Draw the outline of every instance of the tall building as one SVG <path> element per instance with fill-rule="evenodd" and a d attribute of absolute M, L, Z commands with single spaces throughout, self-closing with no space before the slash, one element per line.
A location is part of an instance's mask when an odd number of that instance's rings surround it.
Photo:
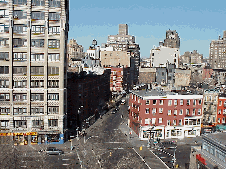
<path fill-rule="evenodd" d="M 212 40 L 210 44 L 209 58 L 209 62 L 212 68 L 226 68 L 226 48 L 225 50 L 226 46 L 226 31 L 224 31 L 223 36 L 223 38 L 222 39 L 220 35 L 218 39 L 219 40 Z"/>
<path fill-rule="evenodd" d="M 105 65 L 118 66 L 114 64 L 119 62 L 120 66 L 126 66 L 130 67 L 131 83 L 130 83 L 132 86 L 138 83 L 139 68 L 140 62 L 140 49 L 139 44 L 135 43 L 135 36 L 129 35 L 128 34 L 128 25 L 126 24 L 119 24 L 119 34 L 115 35 L 109 35 L 108 38 L 107 43 L 101 45 L 101 52 L 100 57 L 102 66 Z M 125 55 L 121 57 L 118 56 L 121 55 Z M 127 63 L 124 62 L 126 59 Z M 116 59 L 115 57 L 116 54 Z"/>
<path fill-rule="evenodd" d="M 1 84 L 0 93 L 0 106 L 1 112 L 0 116 L 1 128 L 0 135 L 10 135 L 14 137 L 14 141 L 19 144 L 55 143 L 63 143 L 66 131 L 67 112 L 66 99 L 66 79 L 67 67 L 66 62 L 67 44 L 69 25 L 69 0 L 6 0 L 0 2 L 1 9 L 0 10 L 1 15 L 0 20 L 0 42 L 0 53 L 1 57 L 0 68 L 0 78 Z"/>
<path fill-rule="evenodd" d="M 179 60 L 180 64 L 199 64 L 203 63 L 203 54 L 198 53 L 197 50 L 193 50 L 193 52 L 186 51 L 184 54 L 185 55 L 181 55 Z"/>
<path fill-rule="evenodd" d="M 81 59 L 85 56 L 85 52 L 83 51 L 83 47 L 82 45 L 78 45 L 77 41 L 74 39 L 70 39 L 68 45 L 68 65 L 69 67 L 73 67 L 74 65 L 73 61 L 75 61 L 79 59 Z"/>
<path fill-rule="evenodd" d="M 176 30 L 170 30 L 166 31 L 166 39 L 164 41 L 164 46 L 167 47 L 176 48 L 180 48 L 180 39 L 178 33 L 177 34 Z"/>

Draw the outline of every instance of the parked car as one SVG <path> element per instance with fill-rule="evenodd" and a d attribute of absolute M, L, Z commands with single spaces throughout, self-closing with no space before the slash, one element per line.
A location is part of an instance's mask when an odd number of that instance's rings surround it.
<path fill-rule="evenodd" d="M 124 105 L 126 101 L 124 100 L 126 99 L 122 99 L 121 102 L 122 105 Z"/>
<path fill-rule="evenodd" d="M 49 155 L 60 155 L 65 153 L 61 150 L 60 150 L 55 147 L 48 147 L 46 151 L 46 154 Z"/>
<path fill-rule="evenodd" d="M 113 109 L 111 113 L 114 114 L 117 112 L 117 109 Z"/>

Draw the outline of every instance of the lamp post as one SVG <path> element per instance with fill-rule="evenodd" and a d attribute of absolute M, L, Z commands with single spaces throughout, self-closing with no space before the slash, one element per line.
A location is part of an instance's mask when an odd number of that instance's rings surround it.
<path fill-rule="evenodd" d="M 78 131 L 79 127 L 76 128 L 77 133 L 77 137 L 76 135 L 77 140 L 79 140 L 78 135 Z"/>

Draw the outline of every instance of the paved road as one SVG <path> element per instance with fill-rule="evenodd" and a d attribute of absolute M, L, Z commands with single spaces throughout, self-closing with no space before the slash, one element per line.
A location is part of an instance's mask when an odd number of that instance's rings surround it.
<path fill-rule="evenodd" d="M 119 111 L 115 114 L 111 114 L 111 111 L 107 113 L 86 131 L 88 133 L 85 137 L 85 144 L 83 138 L 80 138 L 79 143 L 77 151 L 82 162 L 82 167 L 85 168 L 140 168 L 144 169 L 149 168 L 153 169 L 157 168 L 162 169 L 168 168 L 147 148 L 147 142 L 143 141 L 140 141 L 138 137 L 134 133 L 130 136 L 129 134 L 130 130 L 126 124 L 128 117 L 127 105 L 121 105 Z M 142 145 L 142 150 L 139 149 Z"/>

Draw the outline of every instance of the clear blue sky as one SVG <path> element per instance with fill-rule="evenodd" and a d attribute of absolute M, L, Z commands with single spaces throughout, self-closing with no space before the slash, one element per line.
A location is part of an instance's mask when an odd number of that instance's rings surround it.
<path fill-rule="evenodd" d="M 118 24 L 128 24 L 129 28 L 129 34 L 136 36 L 136 43 L 140 44 L 141 57 L 150 57 L 150 51 L 153 47 L 153 45 L 158 46 L 159 41 L 163 41 L 165 37 L 165 32 L 169 29 L 178 31 L 181 40 L 180 51 L 181 56 L 186 51 L 199 50 L 197 51 L 205 56 L 203 57 L 209 57 L 209 45 L 211 41 L 217 39 L 219 35 L 223 35 L 223 31 L 226 30 L 226 24 L 225 20 L 226 16 L 226 1 L 222 0 L 217 0 L 213 1 L 207 0 L 206 1 L 200 0 L 191 0 L 187 1 L 175 0 L 170 1 L 166 0 L 157 1 L 149 0 L 115 0 L 111 1 L 101 0 L 94 1 L 86 0 L 84 1 L 70 0 L 70 10 L 69 25 L 70 23 L 69 39 L 75 38 L 79 44 L 83 45 L 85 52 L 91 44 L 93 39 L 96 39 L 99 45 L 107 42 L 107 35 L 114 35 L 118 34 Z"/>

